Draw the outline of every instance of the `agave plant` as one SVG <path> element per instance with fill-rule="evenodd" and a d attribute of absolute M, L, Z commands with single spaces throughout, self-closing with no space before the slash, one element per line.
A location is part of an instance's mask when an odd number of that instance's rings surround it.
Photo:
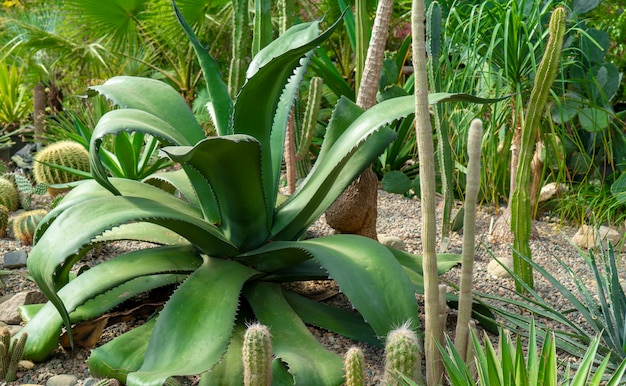
<path fill-rule="evenodd" d="M 41 222 L 28 263 L 30 273 L 50 301 L 39 310 L 22 330 L 29 335 L 24 356 L 34 360 L 43 360 L 56 348 L 63 325 L 71 336 L 72 323 L 100 315 L 131 296 L 168 284 L 178 284 L 175 291 L 156 317 L 93 351 L 88 364 L 94 376 L 114 377 L 128 384 L 162 384 L 168 377 L 201 374 L 203 384 L 241 384 L 241 332 L 246 321 L 257 320 L 271 329 L 274 351 L 273 378 L 283 384 L 337 385 L 343 383 L 342 357 L 324 348 L 306 328 L 306 322 L 355 339 L 380 345 L 378 338 L 407 321 L 417 328 L 418 312 L 415 293 L 421 284 L 421 258 L 387 248 L 373 240 L 351 235 L 336 235 L 304 240 L 307 227 L 338 197 L 345 187 L 381 153 L 396 135 L 383 124 L 413 112 L 413 97 L 395 99 L 364 112 L 344 98 L 338 102 L 315 165 L 296 191 L 278 206 L 277 201 L 287 115 L 312 49 L 329 36 L 337 23 L 321 34 L 318 21 L 296 25 L 256 55 L 247 71 L 247 79 L 233 103 L 213 61 L 180 15 L 176 13 L 198 53 L 212 102 L 209 107 L 219 135 L 207 138 L 182 97 L 164 83 L 146 78 L 116 77 L 92 88 L 122 107 L 103 116 L 95 128 L 89 145 L 93 179 L 74 188 Z M 108 177 L 99 150 L 104 136 L 137 131 L 159 138 L 166 146 L 161 151 L 181 168 L 176 171 L 158 173 L 140 181 Z M 285 282 L 334 278 L 357 311 L 345 310 L 314 302 L 280 285 Z M 154 246 L 113 257 L 70 280 L 70 270 L 94 244 L 124 239 L 154 242 Z M 457 256 L 439 265 L 443 270 L 458 262 Z"/>

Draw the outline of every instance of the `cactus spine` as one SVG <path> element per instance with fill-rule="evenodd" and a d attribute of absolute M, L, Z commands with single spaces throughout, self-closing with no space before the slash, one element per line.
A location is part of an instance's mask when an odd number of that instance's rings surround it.
<path fill-rule="evenodd" d="M 43 209 L 37 209 L 35 210 L 25 211 L 16 216 L 13 221 L 13 230 L 15 238 L 20 240 L 23 245 L 31 245 L 33 242 L 33 237 L 39 223 L 47 213 L 47 211 Z"/>
<path fill-rule="evenodd" d="M 6 237 L 6 231 L 8 226 L 9 218 L 9 210 L 6 206 L 2 205 L 0 205 L 0 238 L 2 238 Z"/>
<path fill-rule="evenodd" d="M 270 386 L 272 379 L 272 347 L 271 338 L 269 330 L 266 326 L 257 323 L 248 327 L 244 335 L 243 350 L 244 378 L 244 385 L 249 386 Z"/>
<path fill-rule="evenodd" d="M 6 178 L 0 176 L 0 204 L 6 207 L 10 211 L 17 211 L 19 204 L 19 198 L 17 189 L 13 182 Z"/>
<path fill-rule="evenodd" d="M 534 286 L 532 266 L 520 256 L 531 257 L 530 243 L 531 225 L 531 207 L 529 191 L 529 186 L 531 170 L 531 162 L 540 119 L 547 102 L 551 87 L 556 77 L 564 39 L 567 13 L 565 7 L 559 6 L 552 13 L 549 25 L 549 37 L 543 57 L 538 67 L 533 87 L 531 91 L 527 112 L 521 130 L 521 142 L 516 175 L 515 189 L 512 196 L 511 205 L 511 230 L 514 236 L 513 251 L 514 272 L 521 277 L 524 282 L 533 288 Z M 516 289 L 521 292 L 523 288 L 522 284 L 516 282 Z"/>
<path fill-rule="evenodd" d="M 64 184 L 79 180 L 81 177 L 77 175 L 50 165 L 56 165 L 84 172 L 89 172 L 90 168 L 89 163 L 89 152 L 80 144 L 73 141 L 60 141 L 47 146 L 36 154 L 33 166 L 33 173 L 37 183 L 43 183 L 47 185 Z M 54 195 L 60 192 L 54 189 L 49 189 L 49 192 Z"/>
<path fill-rule="evenodd" d="M 363 353 L 361 349 L 357 347 L 351 347 L 345 354 L 344 362 L 345 378 L 346 379 L 345 386 L 363 386 L 365 378 L 364 367 L 364 360 Z"/>
<path fill-rule="evenodd" d="M 11 344 L 11 336 L 8 328 L 3 328 L 0 332 L 0 379 L 4 379 L 8 382 L 12 382 L 16 380 L 16 373 L 19 362 L 22 358 L 23 353 L 27 338 L 27 334 L 25 333 L 20 334 L 19 338 L 13 339 Z"/>
<path fill-rule="evenodd" d="M 466 355 L 468 351 L 469 333 L 469 326 L 472 308 L 473 262 L 474 262 L 475 234 L 476 203 L 480 186 L 480 174 L 481 166 L 480 162 L 482 135 L 482 123 L 479 119 L 475 119 L 471 123 L 468 135 L 468 153 L 469 157 L 467 170 L 465 203 L 464 204 L 464 221 L 463 236 L 462 259 L 462 268 L 460 281 L 459 310 L 456 328 L 455 347 L 463 359 L 467 363 Z"/>
<path fill-rule="evenodd" d="M 393 386 L 403 384 L 398 381 L 398 375 L 401 374 L 416 382 L 420 372 L 420 348 L 417 334 L 406 324 L 388 333 L 385 349 L 385 359 L 384 384 Z"/>

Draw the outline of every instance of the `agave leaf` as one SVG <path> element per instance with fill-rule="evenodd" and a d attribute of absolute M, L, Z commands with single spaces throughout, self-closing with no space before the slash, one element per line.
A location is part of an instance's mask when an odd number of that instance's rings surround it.
<path fill-rule="evenodd" d="M 284 290 L 283 294 L 288 303 L 303 321 L 308 324 L 323 328 L 355 340 L 383 347 L 372 328 L 363 319 L 359 314 L 345 310 L 336 308 L 304 297 L 292 291 Z"/>
<path fill-rule="evenodd" d="M 167 147 L 162 150 L 172 159 L 195 170 L 203 177 L 197 183 L 210 185 L 215 196 L 216 203 L 219 208 L 222 221 L 220 227 L 224 234 L 234 245 L 243 250 L 254 248 L 266 241 L 269 233 L 269 225 L 273 208 L 268 213 L 261 178 L 261 149 L 258 142 L 252 137 L 245 135 L 230 135 L 205 139 L 192 148 L 184 146 Z"/>
<path fill-rule="evenodd" d="M 103 345 L 93 350 L 87 362 L 89 369 L 91 375 L 95 377 L 112 378 L 118 379 L 122 384 L 126 384 L 128 373 L 136 371 L 141 367 L 146 349 L 156 321 L 156 318 L 151 320 L 117 337 Z"/>
<path fill-rule="evenodd" d="M 189 178 L 183 169 L 178 170 L 154 173 L 142 180 L 142 182 L 155 186 L 172 194 L 177 191 L 191 204 L 197 206 L 199 205 L 198 199 Z"/>
<path fill-rule="evenodd" d="M 295 254 L 299 250 L 311 256 L 327 270 L 331 278 L 335 280 L 354 306 L 372 327 L 378 336 L 386 336 L 390 330 L 408 321 L 419 323 L 416 303 L 413 286 L 401 266 L 389 250 L 374 240 L 352 235 L 335 235 L 296 242 L 285 242 L 277 241 L 270 243 L 259 249 L 259 253 L 265 254 L 269 260 L 274 251 L 292 250 Z"/>
<path fill-rule="evenodd" d="M 224 259 L 206 257 L 203 265 L 198 269 L 176 290 L 159 315 L 148 345 L 143 364 L 139 370 L 128 375 L 127 383 L 135 385 L 161 385 L 170 376 L 199 374 L 212 368 L 224 354 L 228 346 L 233 330 L 238 304 L 239 293 L 244 283 L 258 272 L 240 264 Z"/>
<path fill-rule="evenodd" d="M 294 377 L 294 383 L 300 385 L 341 385 L 343 381 L 343 364 L 340 356 L 325 349 L 310 332 L 284 298 L 280 284 L 256 282 L 245 287 L 244 294 L 252 307 L 259 322 L 269 327 L 272 334 L 272 342 L 275 355 L 287 364 L 289 373 Z M 271 303 L 271 307 L 266 306 Z"/>
<path fill-rule="evenodd" d="M 319 34 L 319 21 L 298 24 L 292 27 L 260 51 L 253 59 L 247 72 L 247 79 L 238 95 L 234 106 L 233 121 L 234 132 L 238 134 L 247 134 L 256 138 L 262 146 L 261 152 L 263 156 L 262 165 L 265 193 L 268 200 L 268 210 L 273 210 L 280 174 L 283 154 L 286 117 L 288 110 L 281 113 L 278 109 L 281 97 L 287 91 L 283 106 L 289 110 L 302 74 L 288 81 L 293 74 L 295 68 L 299 67 L 301 58 L 329 37 L 341 20 L 337 20 L 326 32 Z M 281 124 L 275 125 L 277 112 L 281 114 Z"/>
<path fill-rule="evenodd" d="M 134 221 L 148 221 L 165 227 L 182 235 L 205 252 L 222 256 L 237 255 L 237 250 L 223 235 L 217 228 L 190 213 L 186 213 L 176 208 L 169 207 L 160 202 L 138 197 L 110 196 L 80 202 L 65 210 L 55 218 L 55 227 L 47 230 L 38 241 L 37 245 L 31 252 L 28 262 L 28 269 L 42 291 L 61 313 L 65 324 L 69 326 L 69 317 L 63 303 L 58 297 L 56 290 L 67 283 L 69 272 L 73 264 L 83 256 L 92 240 L 116 225 Z M 52 255 L 47 252 L 53 249 L 57 252 Z M 85 221 L 76 221 L 77 217 Z M 169 201 L 177 201 L 172 197 Z"/>
<path fill-rule="evenodd" d="M 235 327 L 233 331 L 227 351 L 218 364 L 209 371 L 203 374 L 200 380 L 199 386 L 228 385 L 238 386 L 244 384 L 243 373 L 244 372 L 242 360 L 243 337 L 245 332 L 246 326 L 239 322 Z"/>
<path fill-rule="evenodd" d="M 105 96 L 123 109 L 132 109 L 141 110 L 163 121 L 172 127 L 177 128 L 178 134 L 183 136 L 188 144 L 194 144 L 205 137 L 203 130 L 196 120 L 191 110 L 183 98 L 168 84 L 154 79 L 128 76 L 117 76 L 107 80 L 103 85 L 89 87 Z"/>
<path fill-rule="evenodd" d="M 198 255 L 190 247 L 164 247 L 131 252 L 106 261 L 90 269 L 70 282 L 53 295 L 47 295 L 50 300 L 21 331 L 39 338 L 28 340 L 25 349 L 24 356 L 36 360 L 44 360 L 57 346 L 62 324 L 70 327 L 70 319 L 67 313 L 73 311 L 88 300 L 116 287 L 133 278 L 167 272 L 190 272 L 197 268 L 200 264 Z M 76 316 L 93 315 L 94 310 L 84 309 Z M 105 305 L 98 303 L 98 308 Z M 112 304 L 108 302 L 111 307 L 119 303 Z"/>
<path fill-rule="evenodd" d="M 360 115 L 354 104 L 344 98 L 339 101 L 333 115 L 334 124 L 328 128 L 320 154 L 312 170 L 294 193 L 278 208 L 272 232 L 272 239 L 290 240 L 299 237 L 307 226 L 318 218 L 359 174 L 395 139 L 396 135 L 392 130 L 380 127 L 393 120 L 411 113 L 414 109 L 414 100 L 407 98 L 397 98 L 395 103 L 381 102 Z"/>
<path fill-rule="evenodd" d="M 196 136 L 188 138 L 183 130 L 180 130 L 175 126 L 152 113 L 137 109 L 121 109 L 108 112 L 99 120 L 92 134 L 90 142 L 90 164 L 93 177 L 115 194 L 119 194 L 108 181 L 108 177 L 100 156 L 100 147 L 104 138 L 108 135 L 118 135 L 120 139 L 116 141 L 116 156 L 110 158 L 116 160 L 119 168 L 118 172 L 127 175 L 127 169 L 135 169 L 133 165 L 127 165 L 128 159 L 134 160 L 136 158 L 130 155 L 134 150 L 128 146 L 122 146 L 122 144 L 130 145 L 124 141 L 123 133 L 134 131 L 149 134 L 170 145 L 191 145 L 204 138 Z"/>
<path fill-rule="evenodd" d="M 209 53 L 207 48 L 203 46 L 193 31 L 180 12 L 174 0 L 171 1 L 174 8 L 176 16 L 185 33 L 192 44 L 202 70 L 206 85 L 210 101 L 207 107 L 217 131 L 218 135 L 223 135 L 232 134 L 232 129 L 230 123 L 233 107 L 233 103 L 228 92 L 227 87 L 222 78 L 216 62 Z"/>

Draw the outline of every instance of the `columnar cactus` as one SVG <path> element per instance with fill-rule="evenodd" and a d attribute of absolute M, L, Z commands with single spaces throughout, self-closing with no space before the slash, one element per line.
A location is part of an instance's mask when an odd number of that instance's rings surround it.
<path fill-rule="evenodd" d="M 16 380 L 16 375 L 19 361 L 21 360 L 28 335 L 27 333 L 23 333 L 18 338 L 13 340 L 10 351 L 10 357 L 8 361 L 8 367 L 5 378 L 6 382 L 12 382 Z"/>
<path fill-rule="evenodd" d="M 19 361 L 22 359 L 23 352 L 28 335 L 25 333 L 20 335 L 19 339 L 14 339 L 11 344 L 11 336 L 8 328 L 3 328 L 0 332 L 0 379 L 4 379 L 8 382 L 12 382 L 16 380 L 16 374 Z"/>
<path fill-rule="evenodd" d="M 13 230 L 15 238 L 20 240 L 23 245 L 31 245 L 33 241 L 33 237 L 39 223 L 47 213 L 47 211 L 43 209 L 37 209 L 35 210 L 25 211 L 16 216 L 13 221 Z"/>
<path fill-rule="evenodd" d="M 348 386 L 363 386 L 365 378 L 364 367 L 364 360 L 363 353 L 361 349 L 357 347 L 352 347 L 346 352 L 344 360 L 345 380 L 346 380 L 345 385 Z"/>
<path fill-rule="evenodd" d="M 9 218 L 9 210 L 6 206 L 2 205 L 0 205 L 0 238 L 2 238 L 6 237 L 6 231 L 8 226 Z"/>
<path fill-rule="evenodd" d="M 10 211 L 14 211 L 18 209 L 19 203 L 19 198 L 17 189 L 13 182 L 6 178 L 0 176 L 0 204 L 6 207 Z"/>
<path fill-rule="evenodd" d="M 266 326 L 257 323 L 249 326 L 244 334 L 243 351 L 244 377 L 244 386 L 270 386 L 272 382 L 272 347 L 271 338 L 269 330 Z"/>
<path fill-rule="evenodd" d="M 73 141 L 59 141 L 44 148 L 36 154 L 33 169 L 34 176 L 37 183 L 43 183 L 47 185 L 64 184 L 76 181 L 82 178 L 74 174 L 49 165 L 58 165 L 63 167 L 85 172 L 89 172 L 90 168 L 89 163 L 89 152 L 80 144 Z M 49 192 L 54 195 L 60 191 L 49 188 Z"/>
<path fill-rule="evenodd" d="M 404 325 L 388 333 L 385 349 L 385 359 L 384 384 L 393 386 L 401 384 L 398 377 L 401 374 L 412 380 L 417 380 L 420 373 L 420 350 L 420 345 L 418 339 L 417 334 L 406 325 Z"/>

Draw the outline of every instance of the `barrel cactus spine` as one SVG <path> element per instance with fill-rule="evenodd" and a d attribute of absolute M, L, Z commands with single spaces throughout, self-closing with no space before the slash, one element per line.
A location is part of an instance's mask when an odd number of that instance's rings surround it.
<path fill-rule="evenodd" d="M 17 189 L 14 183 L 10 180 L 8 178 L 0 177 L 0 204 L 6 207 L 10 211 L 16 211 L 19 206 L 19 197 Z"/>
<path fill-rule="evenodd" d="M 0 205 L 0 238 L 2 238 L 6 237 L 6 231 L 8 227 L 9 217 L 9 210 L 6 206 L 2 205 Z"/>
<path fill-rule="evenodd" d="M 48 212 L 44 209 L 36 209 L 34 210 L 26 211 L 19 214 L 13 219 L 13 227 L 14 237 L 20 240 L 23 245 L 31 245 L 33 241 L 33 237 L 39 223 Z"/>
<path fill-rule="evenodd" d="M 37 183 L 44 183 L 49 187 L 48 191 L 51 195 L 55 195 L 63 191 L 58 189 L 50 188 L 50 185 L 65 184 L 77 181 L 82 178 L 77 175 L 53 166 L 56 165 L 85 172 L 89 172 L 90 168 L 89 163 L 89 152 L 80 144 L 73 141 L 59 141 L 44 148 L 36 154 L 33 166 L 33 173 Z"/>

